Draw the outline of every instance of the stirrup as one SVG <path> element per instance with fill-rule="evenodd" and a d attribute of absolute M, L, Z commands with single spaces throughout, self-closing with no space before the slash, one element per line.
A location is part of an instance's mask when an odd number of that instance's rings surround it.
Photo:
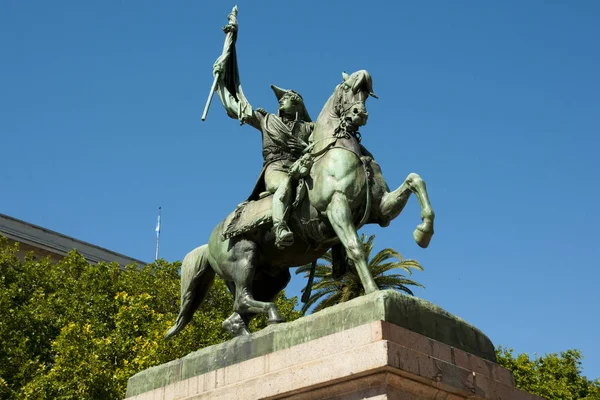
<path fill-rule="evenodd" d="M 292 245 L 294 241 L 294 237 L 293 232 L 290 231 L 287 225 L 283 222 L 275 225 L 275 244 L 277 248 L 281 249 Z M 285 234 L 284 231 L 288 231 Z"/>

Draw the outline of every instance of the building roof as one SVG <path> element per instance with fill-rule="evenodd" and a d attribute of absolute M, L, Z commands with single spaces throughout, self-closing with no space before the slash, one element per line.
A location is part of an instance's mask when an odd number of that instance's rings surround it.
<path fill-rule="evenodd" d="M 0 213 L 0 234 L 1 234 L 12 240 L 45 250 L 49 252 L 64 256 L 70 251 L 74 249 L 78 251 L 88 262 L 95 264 L 101 262 L 117 262 L 122 266 L 135 263 L 140 266 L 148 265 L 147 263 L 101 247 L 68 236 Z"/>

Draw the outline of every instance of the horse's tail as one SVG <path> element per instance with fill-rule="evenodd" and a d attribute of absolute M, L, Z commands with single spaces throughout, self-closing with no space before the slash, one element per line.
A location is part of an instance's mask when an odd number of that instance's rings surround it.
<path fill-rule="evenodd" d="M 207 257 L 208 249 L 208 245 L 203 245 L 195 249 L 186 255 L 182 263 L 181 270 L 181 304 L 180 311 L 174 326 L 167 331 L 165 338 L 169 338 L 180 332 L 191 320 L 193 315 L 207 295 L 214 281 L 215 273 L 210 264 Z"/>

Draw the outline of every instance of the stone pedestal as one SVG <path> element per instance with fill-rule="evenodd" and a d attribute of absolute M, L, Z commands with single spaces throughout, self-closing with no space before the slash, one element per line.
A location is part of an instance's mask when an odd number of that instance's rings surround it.
<path fill-rule="evenodd" d="M 269 327 L 250 336 L 242 337 L 192 353 L 185 357 L 141 372 L 130 378 L 127 390 L 127 400 L 218 399 L 457 399 L 531 400 L 539 398 L 514 388 L 514 380 L 511 372 L 497 365 L 492 344 L 481 331 L 426 301 L 389 291 L 381 291 L 331 308 L 293 322 Z"/>

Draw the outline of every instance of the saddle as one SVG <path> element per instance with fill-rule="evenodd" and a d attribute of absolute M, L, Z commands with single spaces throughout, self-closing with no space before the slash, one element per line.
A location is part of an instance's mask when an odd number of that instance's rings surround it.
<path fill-rule="evenodd" d="M 223 240 L 229 239 L 244 234 L 248 233 L 266 225 L 272 225 L 272 200 L 273 194 L 266 192 L 261 192 L 257 200 L 248 200 L 241 203 L 236 207 L 233 217 L 228 224 L 222 235 Z M 309 174 L 313 161 L 309 154 L 305 154 L 290 167 L 288 174 L 297 184 L 295 190 L 294 200 L 291 206 L 293 210 L 298 207 L 306 196 L 307 190 L 307 185 L 304 178 Z"/>
<path fill-rule="evenodd" d="M 221 236 L 223 241 L 252 231 L 268 224 L 272 225 L 272 193 L 268 195 L 257 200 L 245 201 L 239 204 L 236 208 L 230 221 Z"/>
<path fill-rule="evenodd" d="M 262 192 L 257 200 L 244 201 L 237 206 L 230 221 L 221 236 L 224 241 L 253 231 L 267 225 L 272 226 L 272 204 L 273 194 L 266 192 Z M 299 182 L 299 186 L 296 190 L 296 195 L 291 208 L 296 208 L 302 201 L 305 197 L 307 191 L 305 182 Z"/>
<path fill-rule="evenodd" d="M 272 228 L 272 201 L 273 195 L 269 192 L 261 192 L 257 200 L 246 200 L 237 206 L 230 221 L 221 236 L 223 241 L 251 232 L 268 225 Z M 308 191 L 306 180 L 314 161 L 314 157 L 309 154 L 305 154 L 290 167 L 288 173 L 293 180 L 297 182 L 295 189 L 294 199 L 291 208 L 296 209 L 302 208 L 301 214 L 306 216 L 311 214 L 311 206 L 307 204 L 307 209 L 301 207 Z M 301 218 L 294 222 L 302 227 L 299 232 L 294 228 L 294 232 L 301 235 L 305 241 L 316 244 L 326 239 L 319 227 L 318 220 Z M 368 182 L 372 179 L 371 158 L 363 156 L 361 158 Z M 368 217 L 368 206 L 365 211 L 364 220 Z"/>

